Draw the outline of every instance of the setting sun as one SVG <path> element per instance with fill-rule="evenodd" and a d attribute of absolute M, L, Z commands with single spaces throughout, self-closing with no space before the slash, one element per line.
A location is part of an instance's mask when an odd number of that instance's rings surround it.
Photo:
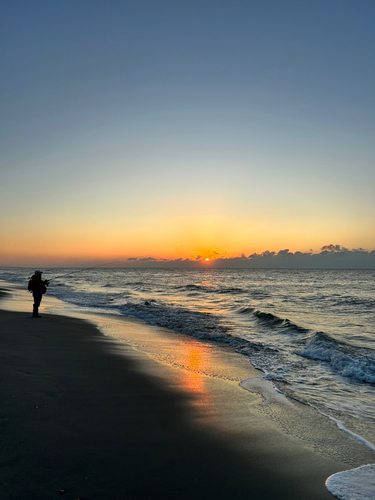
<path fill-rule="evenodd" d="M 207 258 L 206 257 L 205 262 L 209 262 L 210 260 L 211 259 Z"/>

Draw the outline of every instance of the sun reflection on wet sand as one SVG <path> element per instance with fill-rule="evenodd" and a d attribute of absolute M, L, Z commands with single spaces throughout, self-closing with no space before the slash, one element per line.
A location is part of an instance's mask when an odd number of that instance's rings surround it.
<path fill-rule="evenodd" d="M 195 341 L 190 340 L 186 342 L 178 342 L 179 350 L 178 348 L 179 355 L 176 359 L 176 363 L 181 366 L 182 369 L 179 374 L 180 382 L 184 389 L 189 391 L 194 397 L 194 405 L 199 406 L 206 405 L 210 402 L 211 398 L 210 394 L 206 386 L 207 382 L 205 373 L 210 365 L 210 347 Z"/>

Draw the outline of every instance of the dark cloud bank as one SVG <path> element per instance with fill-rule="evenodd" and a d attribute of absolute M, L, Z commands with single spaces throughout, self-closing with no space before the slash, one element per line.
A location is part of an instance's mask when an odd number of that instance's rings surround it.
<path fill-rule="evenodd" d="M 360 248 L 350 250 L 339 245 L 331 245 L 322 246 L 320 253 L 315 254 L 307 252 L 305 253 L 297 251 L 294 254 L 287 249 L 276 252 L 266 251 L 260 254 L 255 253 L 248 256 L 242 255 L 241 257 L 227 258 L 218 258 L 207 263 L 199 255 L 195 260 L 185 259 L 168 260 L 166 259 L 158 260 L 151 257 L 139 259 L 133 258 L 127 259 L 127 265 L 132 267 L 185 268 L 200 268 L 204 267 L 215 268 L 268 268 L 272 269 L 281 268 L 330 269 L 375 269 L 375 250 L 369 251 Z"/>

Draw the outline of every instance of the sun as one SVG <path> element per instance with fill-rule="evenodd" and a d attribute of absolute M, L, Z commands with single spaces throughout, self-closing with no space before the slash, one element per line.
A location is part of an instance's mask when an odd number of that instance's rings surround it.
<path fill-rule="evenodd" d="M 206 257 L 205 262 L 209 262 L 210 260 L 211 259 L 207 258 Z"/>

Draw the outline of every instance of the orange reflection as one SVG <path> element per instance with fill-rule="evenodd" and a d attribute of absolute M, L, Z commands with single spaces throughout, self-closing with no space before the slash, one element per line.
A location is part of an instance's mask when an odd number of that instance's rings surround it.
<path fill-rule="evenodd" d="M 199 406 L 208 402 L 210 397 L 205 384 L 206 378 L 205 372 L 209 363 L 208 356 L 208 351 L 206 347 L 198 342 L 194 341 L 188 341 L 186 342 L 179 342 L 183 355 L 183 359 L 181 359 L 181 364 L 184 369 L 181 372 L 181 382 L 185 389 L 187 390 L 197 397 L 195 404 Z"/>
<path fill-rule="evenodd" d="M 184 349 L 184 354 L 183 365 L 185 369 L 182 377 L 184 386 L 190 390 L 191 392 L 198 393 L 204 392 L 204 384 L 202 378 L 201 371 L 203 367 L 203 358 L 201 346 L 193 344 L 192 345 L 185 343 L 180 343 Z"/>

